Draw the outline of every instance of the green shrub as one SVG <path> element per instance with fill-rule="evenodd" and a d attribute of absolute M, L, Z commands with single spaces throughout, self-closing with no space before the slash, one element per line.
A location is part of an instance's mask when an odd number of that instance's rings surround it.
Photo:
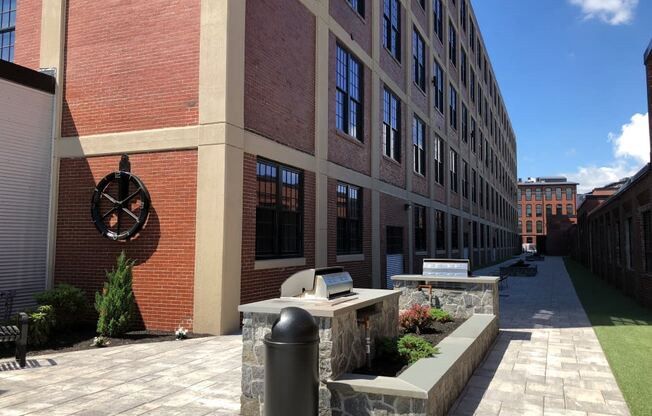
<path fill-rule="evenodd" d="M 426 306 L 423 306 L 416 304 L 404 311 L 399 316 L 399 326 L 404 333 L 415 333 L 419 334 L 422 330 L 431 324 L 432 320 L 429 312 L 430 308 Z"/>
<path fill-rule="evenodd" d="M 431 357 L 439 352 L 438 348 L 435 347 L 425 340 L 415 335 L 403 335 L 398 341 L 398 352 L 410 365 L 422 358 Z"/>
<path fill-rule="evenodd" d="M 394 360 L 395 359 L 399 359 L 398 348 L 397 343 L 398 339 L 394 337 L 395 338 L 381 338 L 376 341 L 376 356 Z"/>
<path fill-rule="evenodd" d="M 57 286 L 53 289 L 40 293 L 35 296 L 36 301 L 41 305 L 49 305 L 53 307 L 56 318 L 56 325 L 58 329 L 66 329 L 76 325 L 83 317 L 88 310 L 89 304 L 84 292 L 80 289 L 68 284 L 62 283 Z"/>
<path fill-rule="evenodd" d="M 96 292 L 95 299 L 95 308 L 99 315 L 97 330 L 98 334 L 111 337 L 122 335 L 127 331 L 135 306 L 134 296 L 132 288 L 132 269 L 135 261 L 127 259 L 124 251 L 118 256 L 116 266 L 111 272 L 107 272 L 107 282 L 105 282 L 102 292 Z"/>
<path fill-rule="evenodd" d="M 444 323 L 453 321 L 451 315 L 447 312 L 441 309 L 437 308 L 431 308 L 430 311 L 430 316 L 432 320 L 437 322 Z"/>
<path fill-rule="evenodd" d="M 42 346 L 48 342 L 56 324 L 56 318 L 54 308 L 49 305 L 41 305 L 34 311 L 29 313 L 28 344 L 35 346 Z"/>

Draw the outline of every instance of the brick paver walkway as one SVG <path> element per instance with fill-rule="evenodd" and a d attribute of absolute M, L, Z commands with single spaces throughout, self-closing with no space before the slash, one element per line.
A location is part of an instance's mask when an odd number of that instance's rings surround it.
<path fill-rule="evenodd" d="M 0 359 L 0 415 L 103 415 L 114 414 L 137 415 L 145 414 L 160 415 L 233 415 L 239 413 L 240 397 L 241 336 L 226 336 L 133 345 L 58 354 L 32 358 L 28 357 L 28 369 L 18 370 L 13 362 Z"/>
<path fill-rule="evenodd" d="M 561 258 L 548 256 L 544 262 L 537 262 L 540 271 L 535 278 L 513 277 L 508 278 L 509 287 L 501 291 L 500 308 L 500 335 L 481 367 L 477 369 L 451 413 L 453 415 L 586 415 L 629 415 L 629 411 L 594 332 L 582 307 Z"/>

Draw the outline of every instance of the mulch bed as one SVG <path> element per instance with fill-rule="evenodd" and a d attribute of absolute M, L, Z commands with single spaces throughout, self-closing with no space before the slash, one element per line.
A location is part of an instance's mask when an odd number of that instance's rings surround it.
<path fill-rule="evenodd" d="M 355 370 L 354 373 L 360 374 L 393 377 L 397 376 L 409 367 L 404 361 L 395 359 L 395 357 L 390 357 L 380 356 L 373 359 L 371 367 L 365 366 Z M 435 346 L 467 320 L 459 318 L 447 323 L 434 322 L 419 334 L 415 334 Z"/>
<path fill-rule="evenodd" d="M 54 335 L 48 344 L 38 347 L 28 346 L 27 356 L 43 355 L 56 353 L 78 351 L 99 348 L 91 346 L 93 339 L 97 335 L 94 328 L 82 328 L 59 332 L 55 337 Z M 115 346 L 175 340 L 175 336 L 174 332 L 157 331 L 150 331 L 142 330 L 140 331 L 131 331 L 118 338 L 108 338 L 110 343 L 106 348 L 110 348 Z M 15 352 L 15 343 L 2 343 L 0 346 L 0 358 L 10 358 L 14 356 Z M 206 336 L 206 335 L 188 333 L 188 338 L 198 338 Z"/>

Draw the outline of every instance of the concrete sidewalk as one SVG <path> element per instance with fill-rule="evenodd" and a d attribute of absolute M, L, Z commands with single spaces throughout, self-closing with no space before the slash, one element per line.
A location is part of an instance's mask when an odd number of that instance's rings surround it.
<path fill-rule="evenodd" d="M 145 414 L 168 415 L 239 415 L 240 396 L 241 336 L 226 336 L 133 345 L 58 354 L 28 359 L 28 369 L 18 370 L 14 361 L 0 360 L 0 415 L 105 415 L 114 414 L 137 415 Z"/>
<path fill-rule="evenodd" d="M 577 296 L 562 259 L 558 257 L 547 257 L 544 262 L 536 262 L 540 270 L 535 278 L 509 277 L 507 288 L 501 290 L 500 309 L 500 335 L 481 367 L 477 369 L 452 411 L 451 415 L 579 415 L 629 415 L 629 411 L 594 332 Z"/>

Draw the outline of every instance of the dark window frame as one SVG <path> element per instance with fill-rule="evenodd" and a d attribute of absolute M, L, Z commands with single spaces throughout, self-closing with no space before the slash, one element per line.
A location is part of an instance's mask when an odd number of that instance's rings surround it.
<path fill-rule="evenodd" d="M 449 62 L 456 67 L 457 65 L 457 33 L 455 28 L 450 19 L 449 18 L 448 27 L 449 25 L 448 42 Z"/>
<path fill-rule="evenodd" d="M 434 103 L 434 107 L 442 114 L 444 114 L 444 76 L 443 69 L 439 63 L 434 59 L 433 77 L 432 81 L 434 89 L 435 90 L 433 96 Z"/>
<path fill-rule="evenodd" d="M 434 32 L 437 38 L 443 43 L 443 11 L 442 0 L 433 0 L 433 12 Z"/>
<path fill-rule="evenodd" d="M 399 163 L 401 162 L 401 102 L 397 95 L 392 92 L 389 88 L 385 87 L 383 97 L 383 154 Z"/>
<path fill-rule="evenodd" d="M 450 185 L 451 191 L 457 193 L 459 189 L 458 186 L 458 177 L 459 171 L 458 160 L 459 158 L 457 153 L 453 149 L 449 149 L 449 163 Z"/>
<path fill-rule="evenodd" d="M 338 182 L 336 190 L 336 208 L 337 212 L 336 217 L 337 224 L 336 229 L 336 251 L 338 255 L 355 254 L 359 254 L 363 253 L 363 235 L 364 231 L 363 216 L 363 188 L 343 182 Z M 342 216 L 342 209 L 345 209 L 346 213 Z M 344 203 L 344 208 L 341 203 Z"/>
<path fill-rule="evenodd" d="M 17 0 L 0 0 L 0 60 L 4 60 L 10 62 L 14 62 L 15 44 L 16 17 L 17 11 Z"/>
<path fill-rule="evenodd" d="M 427 234 L 426 207 L 419 205 L 415 205 L 413 210 L 414 240 L 414 248 L 415 252 L 427 252 Z"/>
<path fill-rule="evenodd" d="M 364 99 L 364 67 L 360 61 L 356 58 L 344 47 L 338 43 L 336 54 L 336 95 L 335 99 L 336 119 L 336 128 L 346 134 L 357 139 L 361 142 L 364 142 L 364 109 L 363 105 Z M 357 80 L 352 80 L 357 74 Z M 355 116 L 355 121 L 350 120 Z M 345 79 L 341 83 L 343 76 Z M 345 74 L 340 73 L 344 70 Z"/>
<path fill-rule="evenodd" d="M 365 16 L 365 0 L 346 0 L 350 7 L 362 17 L 364 18 Z"/>
<path fill-rule="evenodd" d="M 445 185 L 445 157 L 444 142 L 442 138 L 436 135 L 434 141 L 434 176 L 435 182 L 443 186 Z"/>
<path fill-rule="evenodd" d="M 426 68 L 425 61 L 426 63 L 425 41 L 415 26 L 413 26 L 412 48 L 413 62 L 413 79 L 418 88 L 425 93 L 426 89 Z"/>
<path fill-rule="evenodd" d="M 425 176 L 426 172 L 426 132 L 425 123 L 415 114 L 413 118 L 412 138 L 413 144 L 413 167 L 415 172 L 421 175 Z"/>
<path fill-rule="evenodd" d="M 451 127 L 456 131 L 458 127 L 458 95 L 457 91 L 451 83 L 449 85 L 449 123 Z"/>
<path fill-rule="evenodd" d="M 446 212 L 439 210 L 435 210 L 435 215 L 436 241 L 436 251 L 445 251 L 447 246 L 446 237 Z"/>
<path fill-rule="evenodd" d="M 388 52 L 399 62 L 401 61 L 401 5 L 399 0 L 384 0 L 383 15 L 383 45 Z"/>

